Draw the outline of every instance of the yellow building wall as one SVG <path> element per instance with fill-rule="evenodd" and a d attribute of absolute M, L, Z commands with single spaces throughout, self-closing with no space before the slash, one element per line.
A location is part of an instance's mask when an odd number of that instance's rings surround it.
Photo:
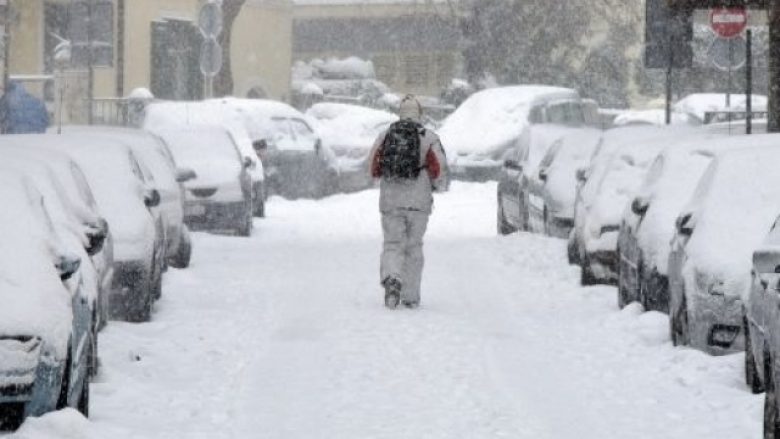
<path fill-rule="evenodd" d="M 259 86 L 266 90 L 271 98 L 284 99 L 289 96 L 292 53 L 292 7 L 290 1 L 267 1 L 262 5 L 247 4 L 243 7 L 234 26 L 232 40 L 231 57 L 236 96 L 244 96 L 252 87 Z M 171 18 L 190 20 L 197 24 L 197 15 L 203 0 L 128 0 L 126 14 L 125 61 L 125 87 L 126 93 L 137 87 L 150 87 L 151 77 L 151 23 L 156 20 Z"/>
<path fill-rule="evenodd" d="M 12 0 L 11 5 L 17 19 L 12 24 L 12 38 L 10 62 L 10 74 L 40 74 L 43 70 L 43 3 L 39 1 L 19 0 Z"/>
<path fill-rule="evenodd" d="M 126 0 L 125 24 L 125 94 L 139 87 L 149 88 L 151 80 L 151 22 L 165 18 L 173 18 L 189 20 L 196 22 L 197 12 L 200 5 L 200 0 Z"/>
<path fill-rule="evenodd" d="M 250 88 L 258 86 L 265 90 L 270 98 L 288 101 L 290 89 L 292 58 L 292 26 L 293 8 L 289 1 L 276 1 L 260 5 L 246 4 L 236 21 L 232 38 L 232 49 L 231 53 L 234 78 L 234 94 L 239 97 L 245 97 Z"/>

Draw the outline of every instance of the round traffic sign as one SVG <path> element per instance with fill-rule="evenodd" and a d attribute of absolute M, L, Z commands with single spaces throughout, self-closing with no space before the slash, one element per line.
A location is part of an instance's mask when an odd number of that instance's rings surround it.
<path fill-rule="evenodd" d="M 746 62 L 746 40 L 741 37 L 736 38 L 718 38 L 713 41 L 708 51 L 708 55 L 714 66 L 721 71 L 738 70 L 745 66 Z"/>
<path fill-rule="evenodd" d="M 710 24 L 713 31 L 719 36 L 723 38 L 734 38 L 740 35 L 746 29 L 748 22 L 748 14 L 746 8 L 735 8 L 715 8 L 710 13 Z"/>
<path fill-rule="evenodd" d="M 215 2 L 208 2 L 203 5 L 199 11 L 198 24 L 201 33 L 206 37 L 216 37 L 222 32 L 223 26 L 223 16 L 221 6 Z"/>
<path fill-rule="evenodd" d="M 200 60 L 200 68 L 203 75 L 207 77 L 215 77 L 220 71 L 223 64 L 223 55 L 222 48 L 215 38 L 206 38 L 203 42 L 201 49 Z"/>

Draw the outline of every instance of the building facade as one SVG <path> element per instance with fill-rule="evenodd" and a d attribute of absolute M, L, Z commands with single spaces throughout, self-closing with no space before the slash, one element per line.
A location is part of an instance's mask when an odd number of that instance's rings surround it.
<path fill-rule="evenodd" d="M 296 0 L 293 30 L 293 56 L 295 60 L 309 61 L 316 58 L 326 59 L 330 57 L 345 58 L 351 56 L 356 56 L 373 62 L 378 79 L 395 91 L 403 93 L 408 92 L 427 95 L 438 95 L 460 71 L 459 30 L 452 11 L 442 2 L 425 2 L 394 0 L 369 1 L 347 0 L 324 3 L 316 0 Z"/>
<path fill-rule="evenodd" d="M 62 116 L 65 121 L 84 122 L 89 99 L 88 84 L 92 83 L 93 96 L 98 103 L 126 96 L 136 88 L 150 89 L 156 97 L 166 99 L 201 99 L 204 95 L 204 83 L 200 69 L 200 49 L 203 38 L 197 26 L 198 13 L 205 0 L 4 0 L 9 2 L 8 17 L 11 39 L 9 65 L 10 76 L 21 81 L 34 92 L 43 96 L 51 108 L 61 102 Z M 266 97 L 284 100 L 289 96 L 292 55 L 292 3 L 288 0 L 248 0 L 234 23 L 231 46 L 231 61 L 236 96 Z M 92 79 L 89 73 L 89 45 L 94 46 L 92 58 Z"/>

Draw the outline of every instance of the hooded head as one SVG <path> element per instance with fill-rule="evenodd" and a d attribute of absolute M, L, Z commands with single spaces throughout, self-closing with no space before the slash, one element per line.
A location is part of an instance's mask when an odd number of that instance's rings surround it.
<path fill-rule="evenodd" d="M 400 103 L 399 112 L 400 119 L 408 119 L 420 123 L 422 120 L 422 108 L 419 102 L 414 95 L 409 94 L 404 97 Z"/>

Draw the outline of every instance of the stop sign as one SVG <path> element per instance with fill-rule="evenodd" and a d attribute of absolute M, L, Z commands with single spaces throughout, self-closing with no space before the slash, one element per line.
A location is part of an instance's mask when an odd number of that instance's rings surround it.
<path fill-rule="evenodd" d="M 738 36 L 744 31 L 747 26 L 748 20 L 748 15 L 746 9 L 742 8 L 716 8 L 711 11 L 710 16 L 710 23 L 713 30 L 717 35 L 723 38 L 733 38 Z"/>

